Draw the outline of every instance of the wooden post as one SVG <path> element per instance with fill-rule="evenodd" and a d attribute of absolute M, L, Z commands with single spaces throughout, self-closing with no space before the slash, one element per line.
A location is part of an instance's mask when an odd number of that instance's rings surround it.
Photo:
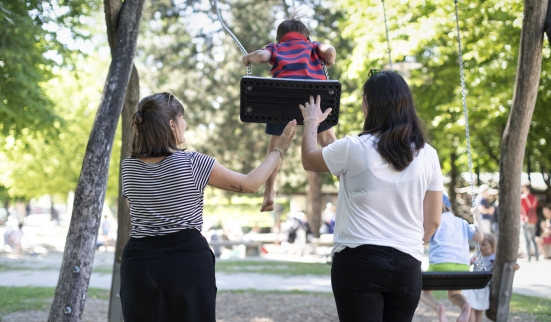
<path fill-rule="evenodd" d="M 98 231 L 105 194 L 110 155 L 118 122 L 132 70 L 132 66 L 136 45 L 144 0 L 125 1 L 122 8 L 115 51 L 110 66 L 105 85 L 101 102 L 97 112 L 85 153 L 81 172 L 75 192 L 75 200 L 59 278 L 49 315 L 48 322 L 81 321 L 93 262 Z"/>
<path fill-rule="evenodd" d="M 535 105 L 540 77 L 542 60 L 543 38 L 543 31 L 547 8 L 548 0 L 524 0 L 524 16 L 521 37 L 515 88 L 511 110 L 503 136 L 501 149 L 499 191 L 500 208 L 499 223 L 499 238 L 491 288 L 491 298 L 490 309 L 485 312 L 489 319 L 496 320 L 497 313 L 504 263 L 516 263 L 519 241 L 520 217 L 520 196 L 521 174 L 527 137 Z"/>

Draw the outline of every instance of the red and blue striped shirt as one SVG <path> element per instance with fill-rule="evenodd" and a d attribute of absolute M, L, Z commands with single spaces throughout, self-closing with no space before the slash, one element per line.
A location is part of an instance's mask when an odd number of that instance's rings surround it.
<path fill-rule="evenodd" d="M 283 37 L 279 43 L 270 43 L 264 49 L 271 52 L 272 55 L 270 63 L 272 66 L 271 72 L 274 78 L 312 79 L 327 80 L 322 67 L 318 53 L 322 44 L 318 42 L 310 42 L 301 34 L 297 32 L 289 32 Z"/>

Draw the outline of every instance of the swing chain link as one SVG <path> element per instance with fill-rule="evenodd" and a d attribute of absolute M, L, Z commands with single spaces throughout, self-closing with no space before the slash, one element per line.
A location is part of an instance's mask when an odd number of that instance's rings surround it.
<path fill-rule="evenodd" d="M 459 23 L 458 0 L 454 0 L 455 8 L 456 35 L 458 46 L 458 55 L 460 74 L 461 87 L 462 103 L 464 116 L 466 136 L 466 142 L 468 157 L 470 179 L 471 195 L 471 208 L 475 207 L 474 181 L 473 170 L 473 166 L 471 150 L 470 135 L 468 119 L 468 113 L 466 97 L 465 72 L 463 61 L 463 57 Z M 476 246 L 476 251 L 475 270 L 480 271 L 487 271 L 482 260 L 482 256 L 479 243 L 477 241 Z"/>
<path fill-rule="evenodd" d="M 383 8 L 384 20 L 386 35 L 387 47 L 389 63 L 390 70 L 393 71 L 393 65 L 391 55 L 391 49 L 389 35 L 389 31 L 387 19 L 385 3 L 384 0 L 381 0 Z"/>
<path fill-rule="evenodd" d="M 222 26 L 230 35 L 241 51 L 244 55 L 248 54 L 248 53 L 244 47 L 230 29 L 224 22 L 221 15 L 220 11 L 217 5 L 217 0 L 213 0 L 213 5 L 216 11 L 219 20 Z M 247 76 L 251 76 L 252 74 L 252 69 L 251 65 L 247 65 Z"/>

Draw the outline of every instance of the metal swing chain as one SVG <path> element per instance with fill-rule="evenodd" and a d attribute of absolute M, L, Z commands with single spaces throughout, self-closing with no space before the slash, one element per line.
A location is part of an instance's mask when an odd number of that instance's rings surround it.
<path fill-rule="evenodd" d="M 470 178 L 471 196 L 471 208 L 475 207 L 474 185 L 473 166 L 471 150 L 470 136 L 468 118 L 468 114 L 466 98 L 465 71 L 463 61 L 463 57 L 461 40 L 459 23 L 458 0 L 454 0 L 455 8 L 455 14 L 458 49 L 458 56 L 460 71 L 461 90 L 463 110 L 464 114 L 466 138 Z M 476 250 L 477 258 L 474 264 L 476 269 L 480 271 L 486 271 L 484 264 L 483 266 L 482 256 L 479 243 L 477 241 L 476 246 Z"/>
<path fill-rule="evenodd" d="M 244 47 L 240 42 L 238 39 L 224 22 L 221 16 L 220 10 L 219 9 L 217 5 L 217 0 L 213 0 L 213 5 L 216 11 L 219 20 L 222 26 L 228 33 L 232 38 L 239 48 L 244 55 L 248 54 Z M 251 76 L 252 74 L 252 69 L 250 65 L 248 65 L 247 68 L 247 76 Z"/>
<path fill-rule="evenodd" d="M 391 55 L 391 48 L 390 44 L 388 26 L 386 13 L 386 9 L 384 0 L 381 0 L 383 7 L 384 20 L 386 35 L 387 46 L 389 62 L 389 66 L 391 71 L 393 71 L 393 65 Z"/>

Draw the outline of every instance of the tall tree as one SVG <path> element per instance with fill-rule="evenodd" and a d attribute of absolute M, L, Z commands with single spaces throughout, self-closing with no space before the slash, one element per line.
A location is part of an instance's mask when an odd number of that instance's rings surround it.
<path fill-rule="evenodd" d="M 137 1 L 125 1 L 121 11 L 118 30 L 118 35 L 112 60 L 106 80 L 102 100 L 96 116 L 84 158 L 81 174 L 75 193 L 75 200 L 58 283 L 49 316 L 48 321 L 81 321 L 89 280 L 91 272 L 97 236 L 105 193 L 109 161 L 117 124 L 121 113 L 128 83 L 130 78 L 144 0 Z"/>
<path fill-rule="evenodd" d="M 126 199 L 122 197 L 122 174 L 119 170 L 119 178 L 117 208 L 117 238 L 115 250 L 114 263 L 109 305 L 108 318 L 109 322 L 122 321 L 122 306 L 120 300 L 120 268 L 122 260 L 122 254 L 124 247 L 128 241 L 131 228 L 130 215 L 130 211 Z M 139 100 L 139 76 L 136 68 L 133 64 L 131 75 L 125 97 L 121 118 L 122 126 L 120 160 L 120 165 L 126 157 L 130 156 L 133 132 L 132 123 L 132 118 Z M 115 52 L 120 15 L 123 3 L 121 0 L 104 0 L 105 15 L 109 45 L 112 53 Z"/>
<path fill-rule="evenodd" d="M 499 189 L 500 197 L 500 209 L 499 224 L 500 230 L 496 257 L 491 288 L 491 299 L 490 308 L 486 314 L 491 320 L 505 320 L 508 312 L 511 290 L 502 285 L 502 277 L 506 263 L 515 263 L 517 259 L 519 228 L 521 172 L 528 133 L 537 98 L 541 70 L 544 28 L 548 6 L 548 0 L 524 0 L 524 16 L 520 44 L 515 90 L 510 115 L 503 136 L 501 152 Z M 503 307 L 498 307 L 499 303 Z"/>

